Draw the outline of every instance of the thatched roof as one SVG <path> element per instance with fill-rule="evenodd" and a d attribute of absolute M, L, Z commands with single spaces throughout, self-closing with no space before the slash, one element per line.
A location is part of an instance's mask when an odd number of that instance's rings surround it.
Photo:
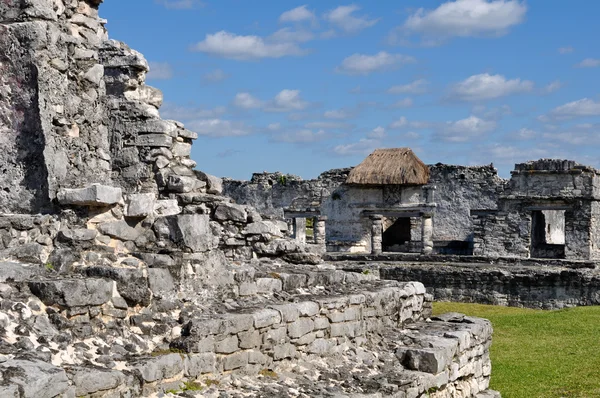
<path fill-rule="evenodd" d="M 413 152 L 410 148 L 392 148 L 390 149 L 378 149 L 373 152 L 361 163 L 350 172 L 346 181 L 347 184 L 375 185 L 386 185 L 390 184 L 399 185 L 423 185 L 428 183 L 429 179 L 429 169 Z"/>

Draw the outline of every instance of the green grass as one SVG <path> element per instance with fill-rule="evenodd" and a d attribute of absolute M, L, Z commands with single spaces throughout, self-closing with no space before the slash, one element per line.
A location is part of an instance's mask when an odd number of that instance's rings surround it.
<path fill-rule="evenodd" d="M 503 398 L 575 398 L 600 397 L 600 307 L 583 307 L 552 311 L 546 311 L 475 304 L 447 303 L 434 303 L 433 309 L 435 314 L 453 311 L 489 319 L 494 327 L 493 343 L 491 348 L 492 368 L 491 388 L 501 392 Z"/>

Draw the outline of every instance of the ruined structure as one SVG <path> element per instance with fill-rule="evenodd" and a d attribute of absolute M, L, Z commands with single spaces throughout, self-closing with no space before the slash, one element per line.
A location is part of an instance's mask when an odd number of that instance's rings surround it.
<path fill-rule="evenodd" d="M 492 166 L 480 166 L 472 167 L 437 164 L 425 166 L 409 148 L 400 148 L 389 150 L 379 150 L 370 155 L 362 164 L 353 169 L 339 169 L 327 171 L 314 180 L 303 180 L 298 177 L 276 173 L 255 173 L 250 181 L 224 180 L 224 193 L 239 203 L 255 206 L 263 217 L 271 219 L 293 219 L 295 223 L 302 222 L 307 217 L 319 217 L 325 232 L 325 241 L 328 252 L 351 252 L 360 253 L 397 252 L 461 254 L 473 254 L 474 240 L 474 222 L 471 216 L 471 210 L 484 209 L 494 210 L 507 181 L 497 176 L 497 170 Z M 400 179 L 403 172 L 417 173 L 420 177 L 409 182 Z M 361 185 L 351 176 L 354 172 L 366 173 Z M 379 156 L 381 170 L 369 161 L 372 156 Z M 382 245 L 373 249 L 372 242 L 373 232 L 381 236 L 374 239 Z M 424 223 L 427 234 L 422 234 Z M 394 176 L 400 178 L 394 182 Z M 407 163 L 405 157 L 411 158 Z"/>
<path fill-rule="evenodd" d="M 600 259 L 600 173 L 592 168 L 578 164 L 573 161 L 543 159 L 516 165 L 509 184 L 499 197 L 497 209 L 492 211 L 488 210 L 474 211 L 475 225 L 474 234 L 475 254 L 490 256 L 516 256 L 523 257 L 581 259 L 589 260 Z"/>
<path fill-rule="evenodd" d="M 148 65 L 141 54 L 109 38 L 97 10 L 101 0 L 4 0 L 0 2 L 0 138 L 2 142 L 0 192 L 0 396 L 12 398 L 178 396 L 312 396 L 497 397 L 489 390 L 491 329 L 489 321 L 453 314 L 430 319 L 431 297 L 420 282 L 381 281 L 374 274 L 345 272 L 321 261 L 319 245 L 306 245 L 287 238 L 287 223 L 263 218 L 257 209 L 222 195 L 222 180 L 196 170 L 189 151 L 196 135 L 177 122 L 160 119 L 161 92 L 144 84 Z"/>

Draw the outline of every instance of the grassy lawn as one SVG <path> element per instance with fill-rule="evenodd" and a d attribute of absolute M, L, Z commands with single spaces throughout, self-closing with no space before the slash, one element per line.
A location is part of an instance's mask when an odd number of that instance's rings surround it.
<path fill-rule="evenodd" d="M 545 398 L 600 397 L 600 307 L 583 307 L 554 311 L 545 311 L 475 304 L 449 303 L 434 303 L 434 314 L 453 311 L 489 319 L 494 326 L 493 344 L 491 349 L 492 367 L 491 388 L 501 392 L 503 398 Z"/>

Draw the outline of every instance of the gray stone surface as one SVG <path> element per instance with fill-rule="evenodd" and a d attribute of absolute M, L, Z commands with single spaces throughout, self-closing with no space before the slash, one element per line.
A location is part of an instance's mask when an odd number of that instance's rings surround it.
<path fill-rule="evenodd" d="M 135 194 L 129 195 L 128 200 L 127 212 L 126 215 L 130 217 L 144 217 L 152 214 L 154 211 L 156 200 L 156 195 L 153 193 L 147 193 L 145 194 Z"/>
<path fill-rule="evenodd" d="M 118 371 L 104 370 L 97 369 L 81 368 L 74 371 L 72 381 L 76 388 L 75 392 L 76 396 L 83 396 L 117 388 L 125 382 L 125 378 L 124 374 Z"/>
<path fill-rule="evenodd" d="M 125 241 L 132 241 L 136 240 L 140 236 L 140 232 L 123 220 L 122 220 L 112 222 L 102 223 L 98 225 L 98 230 L 103 234 L 107 235 L 111 237 Z"/>
<path fill-rule="evenodd" d="M 108 280 L 87 278 L 88 279 L 67 279 L 29 282 L 29 287 L 33 294 L 40 298 L 46 305 L 56 305 L 69 307 L 98 306 L 108 302 L 112 296 L 113 288 L 113 282 Z"/>
<path fill-rule="evenodd" d="M 32 398 L 53 398 L 67 392 L 69 388 L 69 382 L 66 373 L 63 369 L 39 360 L 21 360 L 13 359 L 0 364 L 0 372 L 2 373 L 4 382 L 18 385 L 23 391 L 23 397 Z"/>
<path fill-rule="evenodd" d="M 122 200 L 122 195 L 121 188 L 102 185 L 100 184 L 93 184 L 90 186 L 85 188 L 73 189 L 61 189 L 57 194 L 57 198 L 60 204 L 86 206 L 96 206 L 116 204 Z"/>

